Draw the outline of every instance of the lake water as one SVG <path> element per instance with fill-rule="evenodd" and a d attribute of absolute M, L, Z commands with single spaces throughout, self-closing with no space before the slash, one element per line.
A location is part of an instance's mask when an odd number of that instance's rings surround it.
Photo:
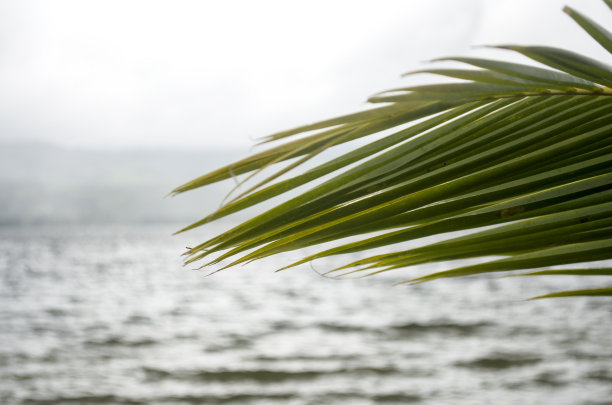
<path fill-rule="evenodd" d="M 203 277 L 206 273 L 181 267 L 180 255 L 190 239 L 168 236 L 179 227 L 166 225 L 110 226 L 37 226 L 0 228 L 0 403 L 5 404 L 358 404 L 516 404 L 595 405 L 612 404 L 612 299 L 586 298 L 526 301 L 531 296 L 563 289 L 597 284 L 597 279 L 559 278 L 506 278 L 492 277 L 438 281 L 410 287 L 391 287 L 394 282 L 410 277 L 406 270 L 384 277 L 339 281 L 320 276 L 308 266 L 275 274 L 273 261 Z M 325 269 L 324 261 L 314 267 Z"/>

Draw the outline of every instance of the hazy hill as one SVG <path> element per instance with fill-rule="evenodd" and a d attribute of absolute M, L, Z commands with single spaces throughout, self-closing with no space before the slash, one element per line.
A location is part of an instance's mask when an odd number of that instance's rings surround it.
<path fill-rule="evenodd" d="M 232 185 L 232 181 L 193 192 L 186 196 L 163 198 L 172 188 L 209 170 L 246 155 L 249 151 L 225 150 L 136 149 L 128 150 L 74 150 L 41 143 L 0 143 L 0 224 L 10 224 L 52 222 L 161 222 L 176 221 L 187 222 L 201 218 L 203 214 L 217 207 Z"/>

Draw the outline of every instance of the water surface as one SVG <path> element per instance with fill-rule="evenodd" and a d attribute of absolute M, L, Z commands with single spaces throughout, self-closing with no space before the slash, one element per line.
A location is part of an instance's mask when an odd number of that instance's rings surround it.
<path fill-rule="evenodd" d="M 411 287 L 392 287 L 393 283 L 411 276 L 403 271 L 386 277 L 339 281 L 322 277 L 307 267 L 273 274 L 278 263 L 269 262 L 205 277 L 203 272 L 182 268 L 179 256 L 187 241 L 169 236 L 178 226 L 153 225 L 109 226 L 44 226 L 0 227 L 0 403 L 5 404 L 420 404 L 610 404 L 612 400 L 612 301 L 602 298 L 559 299 L 528 302 L 524 299 L 546 292 L 592 284 L 597 281 L 566 277 L 556 279 L 486 278 L 439 281 Z M 324 261 L 314 266 L 325 270 Z"/>

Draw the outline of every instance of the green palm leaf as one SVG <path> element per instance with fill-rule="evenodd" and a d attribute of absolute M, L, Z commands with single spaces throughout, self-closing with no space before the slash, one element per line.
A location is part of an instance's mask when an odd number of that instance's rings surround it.
<path fill-rule="evenodd" d="M 496 47 L 519 53 L 547 67 L 540 67 L 478 58 L 452 57 L 435 60 L 460 62 L 472 67 L 465 69 L 428 68 L 408 74 L 429 73 L 461 80 L 461 82 L 405 87 L 380 93 L 368 99 L 378 107 L 267 136 L 261 143 L 280 142 L 277 146 L 202 176 L 174 189 L 174 195 L 242 174 L 241 190 L 214 212 L 178 232 L 194 228 L 311 184 L 309 189 L 186 251 L 186 263 L 201 261 L 203 266 L 229 261 L 222 269 L 277 254 L 329 242 L 337 244 L 282 267 L 286 269 L 322 257 L 345 254 L 346 264 L 329 271 L 363 275 L 451 260 L 477 259 L 481 262 L 419 277 L 407 275 L 407 282 L 421 282 L 442 278 L 511 271 L 521 275 L 612 275 L 612 267 L 594 267 L 589 262 L 612 259 L 612 68 L 607 64 L 568 50 L 546 47 L 507 45 Z M 612 53 L 612 34 L 591 19 L 568 7 L 563 10 L 605 49 Z M 295 174 L 295 169 L 329 149 L 366 137 L 368 142 Z M 469 234 L 418 247 L 407 248 L 407 242 L 460 230 Z M 538 298 L 584 295 L 612 295 L 611 287 L 549 294 Z M 579 268 L 547 270 L 541 267 L 579 263 Z M 368 255 L 368 250 L 384 247 L 389 253 Z M 358 251 L 366 257 L 356 261 L 350 256 Z"/>

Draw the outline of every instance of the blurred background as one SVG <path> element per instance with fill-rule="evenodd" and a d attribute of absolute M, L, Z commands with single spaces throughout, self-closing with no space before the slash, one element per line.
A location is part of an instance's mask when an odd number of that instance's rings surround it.
<path fill-rule="evenodd" d="M 527 302 L 523 299 L 569 286 L 597 284 L 597 280 L 476 279 L 443 281 L 407 288 L 390 286 L 407 277 L 400 273 L 364 280 L 332 280 L 319 275 L 330 263 L 322 262 L 274 275 L 283 257 L 206 277 L 204 272 L 182 267 L 180 253 L 241 219 L 241 215 L 174 238 L 170 234 L 217 208 L 233 185 L 232 181 L 172 198 L 162 198 L 175 187 L 203 173 L 249 155 L 258 136 L 365 108 L 367 97 L 381 90 L 440 79 L 423 76 L 401 78 L 400 74 L 426 66 L 424 62 L 440 56 L 473 55 L 525 62 L 521 57 L 473 46 L 509 43 L 560 46 L 609 62 L 611 58 L 560 10 L 568 4 L 610 28 L 612 15 L 602 0 L 490 1 L 481 0 L 352 2 L 212 1 L 4 1 L 0 2 L 0 402 L 4 404 L 330 404 L 441 404 L 612 404 L 612 314 L 609 300 L 592 298 Z"/>

